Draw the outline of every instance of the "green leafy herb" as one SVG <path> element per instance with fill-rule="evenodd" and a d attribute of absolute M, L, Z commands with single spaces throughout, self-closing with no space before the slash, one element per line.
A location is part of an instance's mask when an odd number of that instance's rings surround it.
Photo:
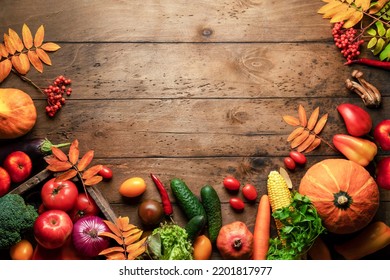
<path fill-rule="evenodd" d="M 273 217 L 281 221 L 283 225 L 283 227 L 280 232 L 280 238 L 278 237 L 270 239 L 270 247 L 267 255 L 267 259 L 272 260 L 288 260 L 301 259 L 314 242 L 319 235 L 325 231 L 325 229 L 322 224 L 322 221 L 313 205 L 308 197 L 302 195 L 294 191 L 291 205 L 290 206 L 279 209 L 272 214 Z"/>

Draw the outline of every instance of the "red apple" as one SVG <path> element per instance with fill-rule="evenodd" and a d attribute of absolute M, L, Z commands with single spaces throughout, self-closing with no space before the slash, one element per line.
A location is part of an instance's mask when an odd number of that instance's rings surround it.
<path fill-rule="evenodd" d="M 33 228 L 34 236 L 37 242 L 43 247 L 47 249 L 55 249 L 63 246 L 71 234 L 73 228 L 73 224 L 71 219 L 68 214 L 64 211 L 60 210 L 49 210 L 39 215 L 34 224 Z"/>
<path fill-rule="evenodd" d="M 11 180 L 10 176 L 6 170 L 4 168 L 0 167 L 0 197 L 4 196 L 9 191 L 11 184 Z"/>
<path fill-rule="evenodd" d="M 387 120 L 383 120 L 376 125 L 374 129 L 373 135 L 375 140 L 382 150 L 386 151 L 390 150 L 390 119 L 385 119 Z"/>
<path fill-rule="evenodd" d="M 25 153 L 21 151 L 14 151 L 9 154 L 5 159 L 3 163 L 4 170 L 5 169 L 6 169 L 10 176 L 11 180 L 11 182 L 16 183 L 20 183 L 24 181 L 31 175 L 32 169 L 32 162 L 30 157 Z"/>
<path fill-rule="evenodd" d="M 379 187 L 390 190 L 390 157 L 385 157 L 378 162 L 376 169 L 376 181 Z"/>

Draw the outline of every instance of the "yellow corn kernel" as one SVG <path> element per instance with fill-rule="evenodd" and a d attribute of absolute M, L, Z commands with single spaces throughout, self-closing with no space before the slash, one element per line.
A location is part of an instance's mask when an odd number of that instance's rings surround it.
<path fill-rule="evenodd" d="M 285 207 L 288 207 L 291 203 L 291 193 L 285 180 L 282 176 L 278 171 L 271 171 L 268 176 L 267 185 L 267 189 L 272 212 L 274 212 L 278 209 Z M 277 230 L 279 231 L 283 225 L 279 220 L 275 220 Z"/>

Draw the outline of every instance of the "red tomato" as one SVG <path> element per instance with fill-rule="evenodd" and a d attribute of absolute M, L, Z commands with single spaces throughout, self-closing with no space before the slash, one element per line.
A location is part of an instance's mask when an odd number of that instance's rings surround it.
<path fill-rule="evenodd" d="M 98 173 L 98 175 L 102 176 L 104 180 L 109 180 L 113 177 L 113 173 L 111 169 L 109 167 L 105 166 L 103 166 L 101 170 Z"/>
<path fill-rule="evenodd" d="M 4 161 L 3 164 L 4 169 L 6 169 L 10 176 L 11 180 L 11 182 L 16 183 L 20 183 L 26 180 L 31 175 L 32 169 L 32 162 L 30 157 L 25 153 L 21 151 L 14 151 L 9 154 Z"/>
<path fill-rule="evenodd" d="M 251 201 L 256 200 L 258 194 L 256 188 L 251 184 L 245 184 L 243 188 L 242 189 L 243 194 L 246 199 Z"/>
<path fill-rule="evenodd" d="M 70 216 L 73 222 L 74 223 L 81 218 L 87 216 L 93 216 L 97 215 L 100 211 L 100 210 L 96 203 L 92 198 L 91 196 L 88 196 L 84 193 L 80 193 L 77 198 L 76 202 L 73 208 L 70 213 Z"/>
<path fill-rule="evenodd" d="M 67 211 L 71 210 L 74 206 L 76 202 L 78 195 L 78 190 L 76 186 L 73 182 L 68 180 L 62 181 L 55 181 L 55 178 L 52 178 L 44 184 L 41 191 L 41 195 L 42 201 L 46 209 L 55 209 L 60 210 Z"/>
<path fill-rule="evenodd" d="M 296 163 L 302 165 L 306 164 L 307 160 L 306 156 L 302 153 L 297 151 L 291 151 L 289 155 Z"/>
<path fill-rule="evenodd" d="M 47 249 L 54 249 L 59 248 L 64 245 L 72 233 L 73 225 L 72 221 L 67 213 L 61 210 L 49 210 L 39 215 L 34 223 L 33 230 L 34 236 L 37 242 L 42 246 Z"/>
<path fill-rule="evenodd" d="M 224 178 L 223 183 L 224 187 L 229 190 L 231 191 L 235 191 L 239 190 L 241 184 L 240 183 L 235 177 L 231 176 L 228 176 Z"/>
<path fill-rule="evenodd" d="M 235 197 L 236 198 L 231 198 L 229 201 L 230 204 L 233 209 L 238 211 L 242 211 L 244 209 L 245 205 L 243 201 L 239 198 Z"/>
<path fill-rule="evenodd" d="M 290 170 L 294 170 L 296 168 L 296 164 L 294 160 L 290 157 L 285 157 L 284 160 L 284 164 L 286 168 Z"/>

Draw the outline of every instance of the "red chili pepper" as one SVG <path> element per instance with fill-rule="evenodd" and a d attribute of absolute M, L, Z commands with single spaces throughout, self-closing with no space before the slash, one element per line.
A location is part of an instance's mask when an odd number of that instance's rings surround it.
<path fill-rule="evenodd" d="M 167 192 L 166 189 L 160 179 L 155 175 L 151 173 L 150 175 L 158 190 L 160 194 L 162 201 L 164 211 L 165 215 L 170 216 L 173 214 L 173 209 Z"/>
<path fill-rule="evenodd" d="M 345 65 L 358 64 L 370 66 L 379 68 L 387 70 L 390 70 L 390 62 L 386 61 L 382 61 L 373 59 L 363 58 L 359 58 L 361 59 L 352 60 L 345 63 Z"/>

